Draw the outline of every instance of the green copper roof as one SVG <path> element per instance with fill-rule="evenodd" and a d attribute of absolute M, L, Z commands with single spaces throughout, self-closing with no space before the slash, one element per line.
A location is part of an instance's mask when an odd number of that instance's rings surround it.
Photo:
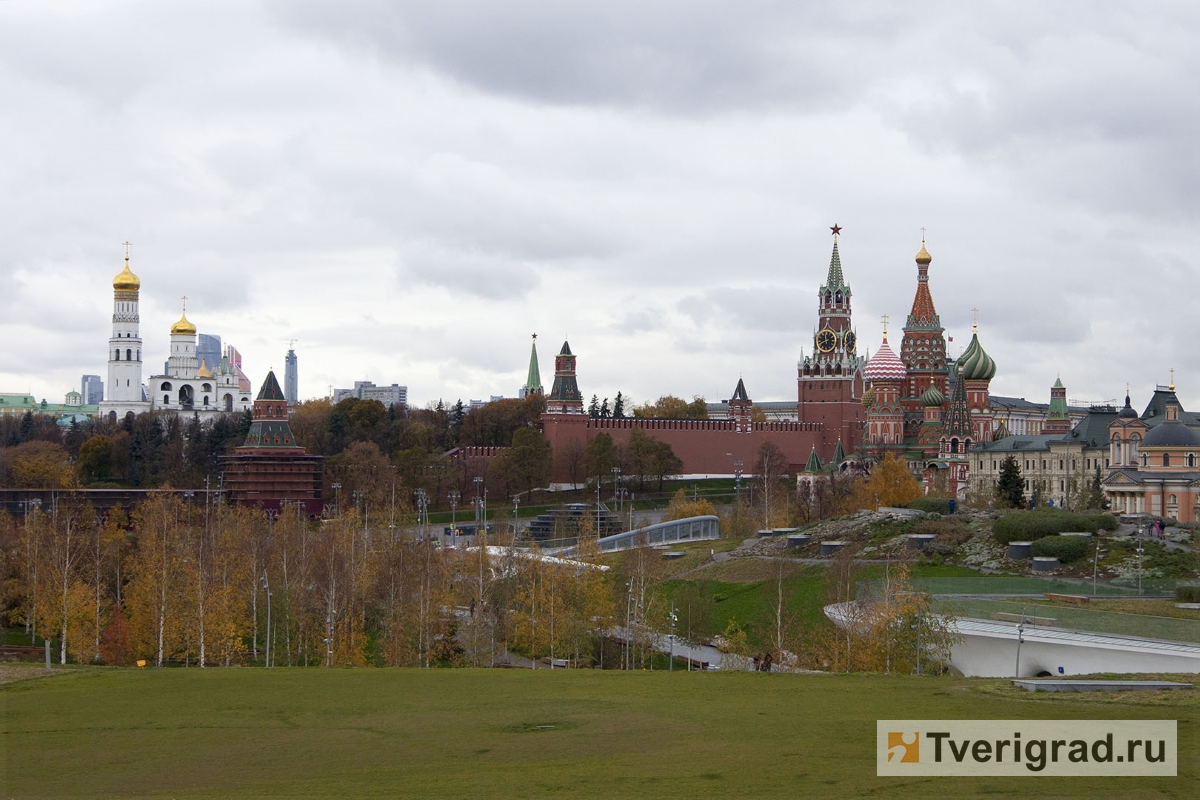
<path fill-rule="evenodd" d="M 272 370 L 268 374 L 256 398 L 258 400 L 277 400 L 282 401 L 286 399 Z"/>
<path fill-rule="evenodd" d="M 1047 419 L 1052 420 L 1063 420 L 1067 418 L 1068 410 L 1066 399 L 1064 396 L 1056 395 L 1052 394 L 1047 413 Z M 1057 380 L 1054 388 L 1064 388 L 1060 382 Z"/>
<path fill-rule="evenodd" d="M 991 380 L 996 374 L 996 364 L 992 358 L 986 354 L 979 342 L 977 332 L 973 334 L 971 342 L 958 361 L 962 371 L 962 376 L 968 380 Z"/>
<path fill-rule="evenodd" d="M 848 292 L 849 287 L 845 284 L 837 241 L 835 237 L 829 268 L 827 276 L 826 285 L 822 287 L 822 293 L 826 290 L 835 291 L 839 289 Z"/>
<path fill-rule="evenodd" d="M 814 445 L 812 449 L 804 470 L 807 473 L 816 473 L 822 471 L 822 465 Z"/>
<path fill-rule="evenodd" d="M 543 388 L 540 377 L 540 372 L 537 355 L 535 338 L 532 344 L 530 360 L 527 377 L 524 387 L 525 394 L 543 393 Z"/>
<path fill-rule="evenodd" d="M 749 401 L 749 399 L 742 379 L 740 377 L 732 397 L 733 400 Z"/>
<path fill-rule="evenodd" d="M 843 448 L 841 439 L 839 437 L 836 447 L 832 463 L 839 464 L 847 457 Z"/>
<path fill-rule="evenodd" d="M 572 355 L 568 342 L 565 339 L 559 355 Z"/>

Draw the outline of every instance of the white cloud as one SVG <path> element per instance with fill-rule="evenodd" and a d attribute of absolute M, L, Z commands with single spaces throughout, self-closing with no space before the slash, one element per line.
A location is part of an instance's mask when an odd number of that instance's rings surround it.
<path fill-rule="evenodd" d="M 112 276 L 121 268 L 121 241 L 134 241 L 132 264 L 143 280 L 143 333 L 149 364 L 166 358 L 166 333 L 186 293 L 192 320 L 241 348 L 254 381 L 282 363 L 286 339 L 299 338 L 302 395 L 361 379 L 406 383 L 415 402 L 514 394 L 524 375 L 530 332 L 539 331 L 546 384 L 563 334 L 570 335 L 585 395 L 726 397 L 741 374 L 756 400 L 795 397 L 795 363 L 812 339 L 816 292 L 829 264 L 828 224 L 843 224 L 842 255 L 862 346 L 878 347 L 880 314 L 891 316 L 894 340 L 913 295 L 920 226 L 927 226 L 934 296 L 948 333 L 965 346 L 978 307 L 981 341 L 1000 366 L 995 391 L 1042 399 L 1059 372 L 1074 398 L 1115 397 L 1128 381 L 1143 395 L 1174 366 L 1185 404 L 1200 405 L 1200 358 L 1189 344 L 1191 300 L 1200 290 L 1197 231 L 1197 11 L 1187 4 L 1030 6 L 999 3 L 854 3 L 820 8 L 790 3 L 596 3 L 311 1 L 134 3 L 0 2 L 0 175 L 6 238 L 0 253 L 0 337 L 0 388 L 57 399 L 85 373 L 103 372 Z"/>

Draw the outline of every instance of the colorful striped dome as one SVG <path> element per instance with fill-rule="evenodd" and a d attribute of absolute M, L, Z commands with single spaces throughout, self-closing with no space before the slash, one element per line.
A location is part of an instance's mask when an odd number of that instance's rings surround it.
<path fill-rule="evenodd" d="M 995 375 L 997 370 L 995 361 L 984 351 L 978 340 L 977 331 L 974 331 L 971 342 L 958 361 L 958 365 L 961 371 L 962 377 L 968 380 L 978 380 L 987 381 L 992 379 Z"/>
<path fill-rule="evenodd" d="M 903 363 L 890 348 L 885 335 L 882 344 L 878 351 L 873 355 L 864 370 L 864 377 L 869 382 L 892 381 L 903 381 L 906 376 L 906 369 Z"/>

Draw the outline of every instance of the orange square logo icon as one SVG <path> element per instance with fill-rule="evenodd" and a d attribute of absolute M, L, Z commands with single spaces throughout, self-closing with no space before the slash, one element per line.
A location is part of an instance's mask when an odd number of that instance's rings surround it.
<path fill-rule="evenodd" d="M 888 751 L 887 758 L 888 762 L 897 761 L 901 763 L 919 763 L 919 735 L 916 731 L 909 734 L 901 732 L 888 732 Z M 911 740 L 906 740 L 906 735 L 911 737 Z"/>

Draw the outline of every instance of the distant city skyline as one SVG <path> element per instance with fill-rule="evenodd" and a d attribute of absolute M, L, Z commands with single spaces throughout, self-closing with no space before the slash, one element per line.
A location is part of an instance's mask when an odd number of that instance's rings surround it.
<path fill-rule="evenodd" d="M 413 406 L 515 393 L 527 377 L 529 337 L 536 330 L 549 353 L 570 338 L 582 394 L 647 402 L 665 394 L 725 399 L 741 376 L 755 401 L 788 400 L 796 395 L 796 364 L 810 351 L 832 225 L 839 225 L 846 281 L 853 287 L 859 353 L 878 349 L 883 314 L 899 321 L 911 302 L 923 227 L 926 231 L 932 292 L 954 357 L 968 341 L 976 308 L 981 341 L 998 365 L 993 392 L 1041 401 L 1060 374 L 1073 401 L 1121 401 L 1128 382 L 1137 404 L 1173 375 L 1184 407 L 1200 407 L 1200 356 L 1180 326 L 1200 290 L 1200 163 L 1193 154 L 1200 99 L 1193 90 L 1200 7 L 1187 4 L 992 5 L 934 3 L 702 4 L 686 10 L 659 2 L 472 7 L 421 0 L 389 6 L 358 0 L 338 4 L 177 0 L 169 12 L 148 3 L 12 0 L 0 4 L 0 84 L 11 125 L 0 129 L 5 184 L 22 188 L 0 198 L 8 233 L 0 261 L 0 336 L 22 345 L 0 350 L 0 389 L 59 399 L 85 374 L 104 373 L 113 277 L 131 240 L 131 266 L 143 280 L 141 330 L 146 364 L 161 365 L 183 294 L 195 325 L 237 344 L 255 389 L 271 367 L 282 373 L 289 339 L 300 340 L 299 398 L 321 397 L 356 380 L 405 383 Z"/>

